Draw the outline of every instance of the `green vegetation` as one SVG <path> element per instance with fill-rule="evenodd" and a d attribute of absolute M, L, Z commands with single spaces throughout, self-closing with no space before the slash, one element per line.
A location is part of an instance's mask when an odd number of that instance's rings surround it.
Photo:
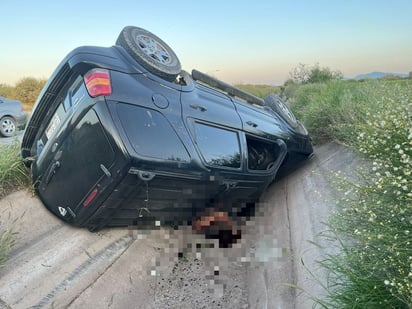
<path fill-rule="evenodd" d="M 358 124 L 362 123 L 371 116 L 366 114 L 375 107 L 380 108 L 375 103 L 383 96 L 388 89 L 395 85 L 404 89 L 410 85 L 410 80 L 400 80 L 398 81 L 369 81 L 365 82 L 345 81 L 331 81 L 327 83 L 309 84 L 300 85 L 296 84 L 290 84 L 284 89 L 284 94 L 289 100 L 297 117 L 303 121 L 310 131 L 314 138 L 315 142 L 321 142 L 331 140 L 337 140 L 341 142 L 348 143 L 353 139 L 359 129 Z"/>
<path fill-rule="evenodd" d="M 14 87 L 6 84 L 0 84 L 0 95 L 10 99 L 14 99 L 18 100 L 22 102 L 25 110 L 31 110 L 38 96 L 46 82 L 46 79 L 38 79 L 31 77 L 26 77 L 19 80 Z"/>
<path fill-rule="evenodd" d="M 27 189 L 30 185 L 30 180 L 27 168 L 25 167 L 20 155 L 20 145 L 17 141 L 10 145 L 0 145 L 0 198 L 1 198 L 13 191 L 26 187 Z M 0 233 L 0 269 L 3 265 L 7 258 L 8 254 L 14 243 L 14 239 L 12 231 L 4 231 Z"/>
<path fill-rule="evenodd" d="M 329 273 L 326 289 L 327 295 L 324 299 L 318 301 L 318 305 L 325 308 L 412 308 L 412 136 L 412 81 L 406 79 L 394 81 L 388 80 L 358 82 L 338 81 L 331 81 L 327 83 L 298 85 L 289 83 L 284 92 L 289 98 L 298 117 L 303 120 L 317 142 L 333 140 L 342 142 L 352 147 L 366 158 L 365 169 L 360 169 L 358 183 L 350 182 L 343 176 L 338 176 L 338 189 L 342 192 L 341 211 L 333 215 L 330 221 L 331 236 L 341 250 L 339 254 L 329 256 L 320 263 Z"/>
<path fill-rule="evenodd" d="M 6 260 L 11 249 L 14 244 L 13 233 L 10 231 L 4 231 L 6 232 L 0 233 L 0 268 L 2 268 L 3 267 Z"/>
<path fill-rule="evenodd" d="M 318 64 L 311 66 L 304 64 L 300 64 L 290 72 L 291 79 L 292 77 L 292 82 L 300 84 L 321 83 L 328 82 L 334 80 L 339 80 L 343 78 L 343 74 L 339 71 L 333 71 L 327 67 L 322 67 Z"/>
<path fill-rule="evenodd" d="M 30 179 L 27 168 L 26 168 L 20 155 L 20 145 L 17 141 L 10 145 L 0 145 L 0 198 L 13 191 L 25 187 L 29 187 L 30 183 Z"/>
<path fill-rule="evenodd" d="M 258 97 L 263 98 L 265 98 L 268 94 L 273 93 L 277 93 L 278 95 L 281 91 L 282 87 L 280 86 L 259 85 L 243 84 L 234 85 L 243 90 L 253 94 Z"/>

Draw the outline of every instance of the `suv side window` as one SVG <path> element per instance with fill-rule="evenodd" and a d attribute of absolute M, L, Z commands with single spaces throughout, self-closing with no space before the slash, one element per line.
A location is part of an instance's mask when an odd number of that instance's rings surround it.
<path fill-rule="evenodd" d="M 67 92 L 67 90 L 60 94 L 60 102 L 55 112 L 47 126 L 41 138 L 37 142 L 37 154 L 40 155 L 40 154 L 47 143 L 58 131 L 59 128 L 63 123 L 68 113 L 74 104 L 73 105 L 73 100 L 78 93 L 81 86 L 83 85 L 81 76 L 74 81 L 74 82 Z"/>
<path fill-rule="evenodd" d="M 212 126 L 197 122 L 195 122 L 195 140 L 204 159 L 204 160 L 208 165 L 220 167 L 239 168 L 241 167 L 241 156 L 239 138 L 237 132 L 224 129 L 218 127 Z"/>

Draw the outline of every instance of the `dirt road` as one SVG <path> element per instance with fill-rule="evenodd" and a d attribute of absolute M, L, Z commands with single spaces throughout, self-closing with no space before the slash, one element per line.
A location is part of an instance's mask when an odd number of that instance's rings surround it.
<path fill-rule="evenodd" d="M 25 191 L 16 192 L 0 201 L 0 231 L 13 228 L 16 242 L 6 266 L 0 270 L 0 308 L 131 308 L 311 308 L 313 303 L 306 294 L 320 296 L 322 292 L 305 269 L 307 266 L 321 280 L 325 274 L 317 270 L 315 260 L 320 258 L 332 248 L 320 235 L 326 228 L 322 225 L 333 206 L 334 189 L 328 184 L 331 170 L 350 171 L 356 163 L 350 151 L 336 144 L 329 144 L 316 148 L 314 158 L 296 171 L 271 186 L 264 196 L 258 210 L 259 215 L 244 224 L 241 241 L 231 248 L 221 249 L 216 240 L 205 240 L 203 235 L 193 234 L 190 227 L 182 227 L 177 230 L 165 227 L 156 230 L 118 229 L 106 229 L 98 233 L 91 233 L 86 230 L 67 226 L 48 212 L 37 198 Z M 309 241 L 316 241 L 321 247 L 311 245 Z"/>

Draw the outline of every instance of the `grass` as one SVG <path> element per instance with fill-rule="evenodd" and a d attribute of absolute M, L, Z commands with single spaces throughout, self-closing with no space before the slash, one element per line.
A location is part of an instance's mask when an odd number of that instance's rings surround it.
<path fill-rule="evenodd" d="M 0 145 L 0 198 L 12 192 L 21 188 L 28 187 L 30 184 L 30 179 L 27 168 L 25 166 L 20 155 L 20 144 L 16 141 L 9 145 Z"/>
<path fill-rule="evenodd" d="M 261 98 L 265 98 L 268 94 L 272 93 L 276 93 L 279 94 L 281 90 L 280 86 L 260 85 L 242 84 L 235 85 L 235 86 L 254 95 Z"/>
<path fill-rule="evenodd" d="M 27 168 L 24 165 L 20 155 L 20 144 L 16 141 L 10 145 L 0 145 L 0 198 L 14 191 L 22 188 L 26 188 L 30 186 L 30 180 Z M 4 265 L 10 250 L 14 243 L 13 231 L 4 231 L 0 233 L 0 268 Z"/>
<path fill-rule="evenodd" d="M 330 218 L 329 226 L 332 238 L 340 249 L 338 254 L 328 256 L 319 264 L 329 272 L 325 299 L 317 299 L 317 306 L 325 308 L 412 308 L 412 81 L 407 80 L 399 81 L 370 81 L 362 83 L 337 81 L 332 83 L 295 86 L 286 90 L 298 116 L 303 120 L 317 141 L 334 140 L 342 142 L 356 149 L 368 162 L 363 169 L 359 169 L 357 183 L 350 182 L 343 176 L 337 177 L 336 187 L 343 194 L 339 202 L 341 210 Z"/>
<path fill-rule="evenodd" d="M 2 268 L 3 267 L 6 260 L 11 249 L 14 244 L 14 240 L 13 233 L 10 231 L 6 231 L 2 233 L 0 233 L 0 268 Z"/>

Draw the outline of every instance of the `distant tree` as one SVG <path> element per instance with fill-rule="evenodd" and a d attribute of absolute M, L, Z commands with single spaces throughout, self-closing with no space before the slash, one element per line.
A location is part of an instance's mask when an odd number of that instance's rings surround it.
<path fill-rule="evenodd" d="M 295 83 L 321 83 L 326 82 L 331 80 L 335 80 L 342 79 L 343 75 L 340 71 L 336 70 L 337 71 L 333 71 L 328 67 L 322 67 L 318 64 L 311 66 L 304 64 L 300 64 L 290 72 L 290 76 Z"/>
<path fill-rule="evenodd" d="M 304 83 L 308 81 L 310 74 L 310 67 L 306 64 L 299 63 L 297 67 L 293 68 L 291 72 L 289 73 L 292 81 L 295 83 Z"/>
<path fill-rule="evenodd" d="M 409 79 L 412 79 L 412 71 L 410 71 L 409 74 Z"/>
<path fill-rule="evenodd" d="M 15 96 L 16 98 L 24 103 L 29 104 L 33 104 L 36 100 L 44 85 L 46 81 L 46 80 L 42 79 L 38 79 L 31 77 L 26 77 L 21 79 L 16 83 L 15 90 Z"/>
<path fill-rule="evenodd" d="M 6 84 L 0 84 L 0 96 L 13 99 L 14 97 L 14 87 L 10 86 Z"/>
<path fill-rule="evenodd" d="M 381 78 L 383 80 L 398 80 L 402 78 L 400 76 L 396 76 L 392 74 L 388 74 Z"/>
<path fill-rule="evenodd" d="M 290 93 L 294 87 L 295 85 L 295 83 L 293 79 L 289 79 L 284 82 L 284 83 L 280 88 L 280 95 L 283 97 L 289 97 L 291 96 Z"/>

